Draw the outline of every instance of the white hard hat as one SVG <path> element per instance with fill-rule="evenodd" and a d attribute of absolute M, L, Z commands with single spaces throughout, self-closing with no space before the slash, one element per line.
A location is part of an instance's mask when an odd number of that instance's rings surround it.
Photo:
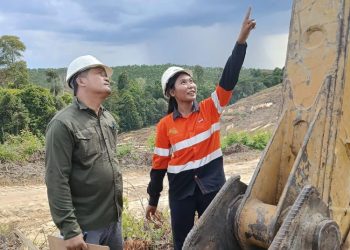
<path fill-rule="evenodd" d="M 168 97 L 165 92 L 166 86 L 170 78 L 172 77 L 179 72 L 183 72 L 191 76 L 192 78 L 192 72 L 190 70 L 184 69 L 180 67 L 175 66 L 171 66 L 164 72 L 161 78 L 161 84 L 163 92 L 163 94 L 166 98 Z"/>
<path fill-rule="evenodd" d="M 71 88 L 70 82 L 72 77 L 79 72 L 81 72 L 88 69 L 96 67 L 103 67 L 105 70 L 108 77 L 109 77 L 113 74 L 113 70 L 112 69 L 101 62 L 96 58 L 94 56 L 88 55 L 84 55 L 86 56 L 81 56 L 73 60 L 69 65 L 67 69 L 66 81 Z"/>

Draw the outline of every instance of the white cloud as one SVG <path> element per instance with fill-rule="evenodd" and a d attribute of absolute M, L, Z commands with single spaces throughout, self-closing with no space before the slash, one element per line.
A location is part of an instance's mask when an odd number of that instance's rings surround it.
<path fill-rule="evenodd" d="M 231 11 L 237 4 L 226 1 L 224 5 L 213 3 L 208 0 L 190 0 L 179 3 L 173 0 L 121 0 L 117 2 L 111 0 L 88 2 L 81 0 L 50 0 L 39 6 L 38 0 L 29 0 L 28 4 L 19 10 L 15 3 L 0 11 L 0 23 L 2 27 L 0 36 L 6 34 L 19 36 L 26 46 L 25 59 L 29 67 L 33 68 L 42 67 L 65 67 L 73 58 L 85 54 L 90 54 L 94 55 L 111 66 L 135 64 L 160 64 L 167 63 L 223 67 L 236 41 L 244 11 L 237 10 Z M 248 41 L 248 49 L 244 67 L 265 68 L 283 67 L 287 48 L 287 34 L 282 34 L 287 26 L 288 15 L 286 11 L 274 12 L 269 9 L 270 15 L 262 15 L 257 28 L 252 34 Z M 232 15 L 225 15 L 228 11 Z"/>
<path fill-rule="evenodd" d="M 29 31 L 23 32 L 25 39 L 31 41 L 31 45 L 25 53 L 25 59 L 28 63 L 29 67 L 46 67 L 65 67 L 76 57 L 86 54 L 91 54 L 97 57 L 104 62 L 112 66 L 128 65 L 133 64 L 161 64 L 165 63 L 210 66 L 216 66 L 223 67 L 228 57 L 232 50 L 238 34 L 238 26 L 234 28 L 230 25 L 217 24 L 206 28 L 200 27 L 173 28 L 160 33 L 157 37 L 137 43 L 125 45 L 114 45 L 109 43 L 81 41 L 78 37 L 47 32 Z M 284 66 L 287 47 L 288 34 L 282 34 L 263 36 L 252 34 L 248 41 L 248 48 L 244 66 L 248 68 L 258 68 L 271 69 Z"/>
<path fill-rule="evenodd" d="M 255 68 L 272 69 L 276 67 L 282 68 L 284 66 L 286 57 L 288 40 L 288 32 L 283 34 L 267 35 L 258 37 L 250 40 L 249 46 L 245 63 L 245 67 L 250 68 Z"/>
<path fill-rule="evenodd" d="M 95 56 L 105 63 L 112 66 L 134 64 L 138 62 L 147 62 L 147 52 L 142 44 L 133 44 L 121 46 L 117 46 L 101 43 L 86 42 L 78 40 L 76 37 L 70 36 L 62 36 L 56 33 L 42 32 L 30 32 L 30 34 L 26 34 L 27 39 L 32 41 L 31 46 L 25 53 L 24 58 L 28 63 L 29 67 L 36 65 L 35 67 L 67 67 L 70 62 L 75 58 L 82 55 L 90 54 Z"/>
<path fill-rule="evenodd" d="M 218 24 L 207 27 L 200 27 L 196 26 L 181 28 L 175 28 L 169 29 L 161 33 L 149 47 L 151 51 L 150 56 L 152 60 L 157 60 L 161 63 L 183 64 L 194 65 L 198 64 L 204 66 L 219 66 L 223 67 L 234 46 L 236 37 L 238 31 L 230 25 Z"/>

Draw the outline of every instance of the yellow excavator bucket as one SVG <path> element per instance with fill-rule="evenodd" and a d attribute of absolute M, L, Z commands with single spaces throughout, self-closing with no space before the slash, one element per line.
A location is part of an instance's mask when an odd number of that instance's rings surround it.
<path fill-rule="evenodd" d="M 278 125 L 270 142 L 263 153 L 248 187 L 239 180 L 239 176 L 229 179 L 189 234 L 184 245 L 184 249 L 318 249 L 350 249 L 350 149 L 350 0 L 294 0 L 291 19 L 287 55 L 283 84 L 283 109 Z"/>

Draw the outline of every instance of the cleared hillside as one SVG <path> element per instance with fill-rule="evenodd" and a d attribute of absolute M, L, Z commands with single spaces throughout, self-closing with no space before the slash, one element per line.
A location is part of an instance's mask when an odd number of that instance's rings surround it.
<path fill-rule="evenodd" d="M 222 117 L 222 135 L 230 131 L 254 131 L 260 129 L 269 130 L 269 131 L 273 130 L 278 120 L 279 116 L 281 112 L 282 102 L 282 88 L 281 84 L 280 84 L 273 87 L 266 89 L 248 97 L 240 100 L 236 103 L 232 105 L 227 107 L 224 111 Z"/>
<path fill-rule="evenodd" d="M 266 89 L 248 97 L 240 100 L 236 103 L 225 108 L 222 117 L 222 135 L 224 135 L 228 132 L 233 131 L 254 131 L 260 129 L 273 130 L 276 124 L 281 111 L 282 91 L 281 84 L 280 84 L 273 87 Z M 119 137 L 119 144 L 127 144 L 138 145 L 140 148 L 147 147 L 147 139 L 153 135 L 155 131 L 155 126 L 148 127 L 138 130 L 120 134 Z"/>

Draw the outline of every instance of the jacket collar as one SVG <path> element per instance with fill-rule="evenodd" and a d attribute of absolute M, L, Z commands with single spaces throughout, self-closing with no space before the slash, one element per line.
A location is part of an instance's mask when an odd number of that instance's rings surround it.
<path fill-rule="evenodd" d="M 176 107 L 174 107 L 173 116 L 173 120 L 174 120 L 183 116 L 181 114 Z M 194 100 L 192 107 L 192 112 L 199 112 L 200 108 L 199 109 L 199 105 L 196 100 L 195 102 Z"/>

